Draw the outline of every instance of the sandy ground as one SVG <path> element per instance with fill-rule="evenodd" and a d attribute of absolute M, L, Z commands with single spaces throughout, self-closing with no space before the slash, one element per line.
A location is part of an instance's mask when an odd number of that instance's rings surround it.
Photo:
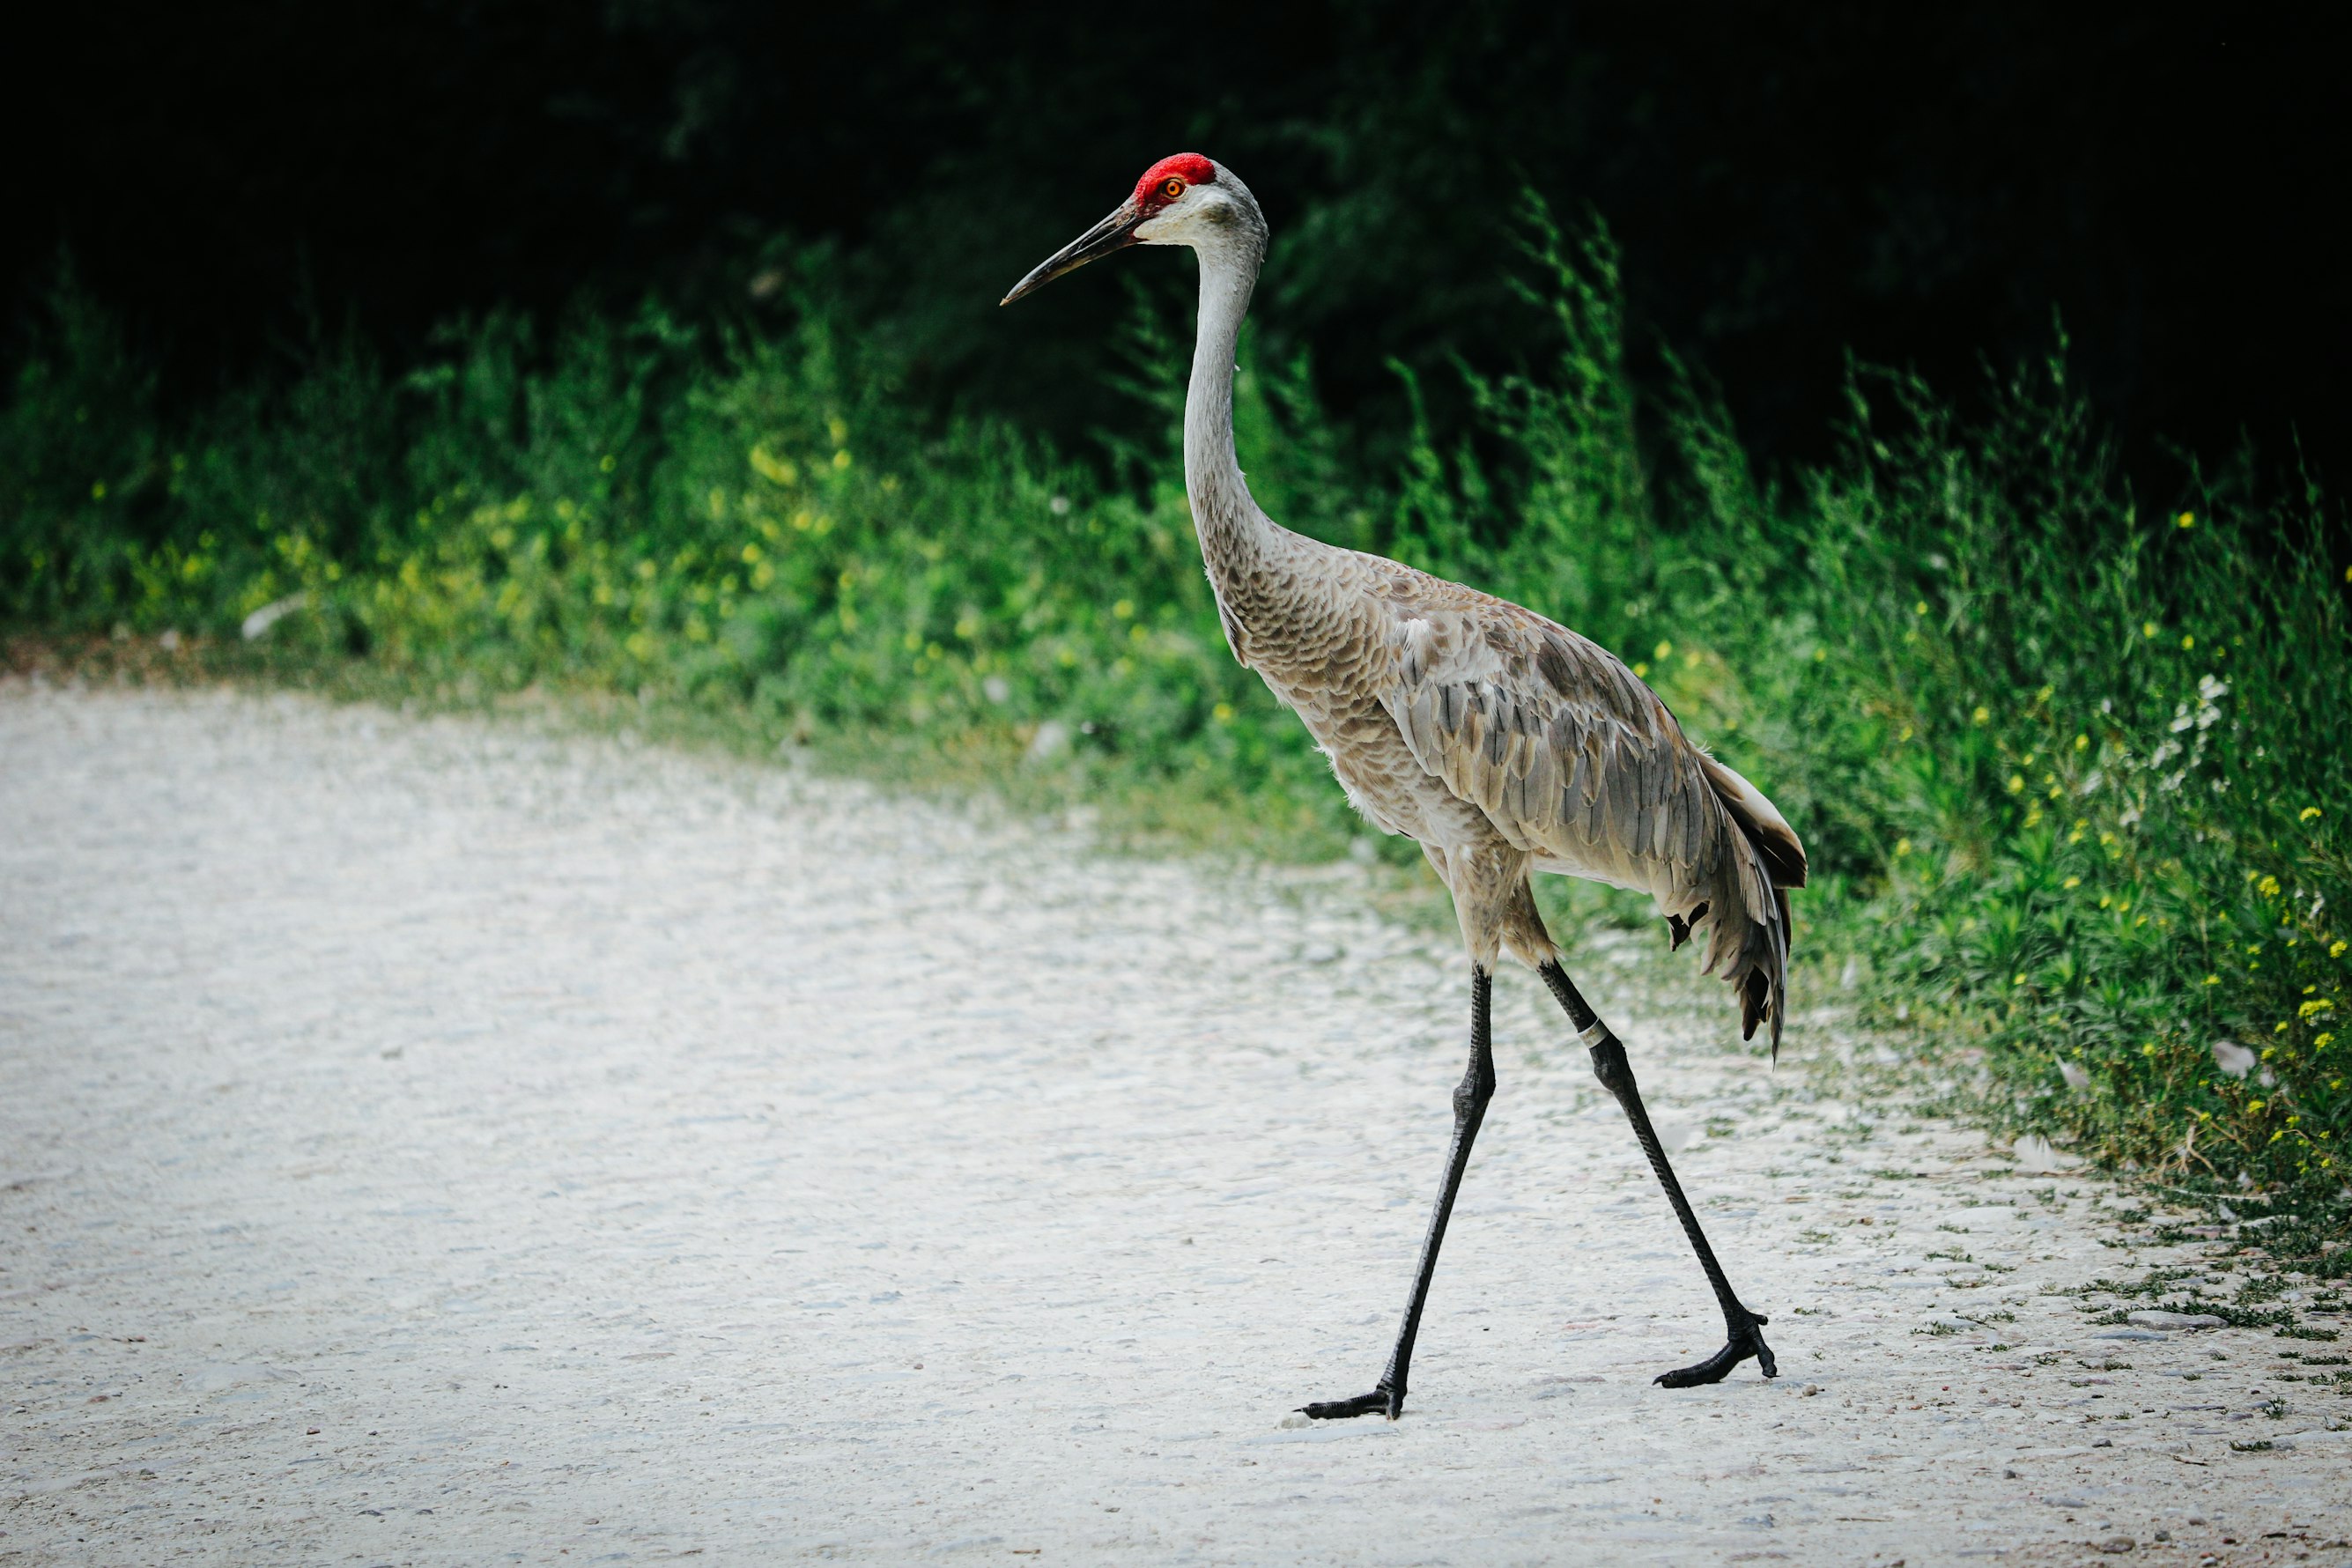
<path fill-rule="evenodd" d="M 1234 1563 L 2116 1562 L 2345 1562 L 2352 1503 L 2351 1402 L 2293 1380 L 2267 1332 L 2113 1330 L 2089 1321 L 2079 1286 L 2171 1254 L 2124 1251 L 2096 1181 L 2022 1172 L 1969 1133 L 1820 1098 L 1801 1065 L 1735 1054 L 1727 1001 L 1696 1013 L 1660 939 L 1587 951 L 1577 966 L 1622 1031 L 1734 1279 L 1772 1324 L 1783 1376 L 1671 1394 L 1648 1377 L 1714 1349 L 1720 1322 L 1628 1134 L 1529 975 L 1497 985 L 1499 1091 L 1440 1273 L 1405 1420 L 1295 1426 L 1297 1403 L 1359 1392 L 1378 1374 L 1441 1155 L 1467 1011 L 1459 959 L 1440 942 L 1358 913 L 1349 880 L 1103 859 L 1077 835 L 713 759 L 273 698 L 46 690 L 16 683 L 0 702 L 0 1563 L 445 1563 L 798 1560 Z M 1819 1024 L 1791 1030 L 1792 1057 L 1825 1049 Z"/>

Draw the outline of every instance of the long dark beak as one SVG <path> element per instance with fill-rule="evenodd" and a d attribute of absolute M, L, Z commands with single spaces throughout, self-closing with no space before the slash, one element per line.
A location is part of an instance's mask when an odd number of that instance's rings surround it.
<path fill-rule="evenodd" d="M 1008 305 L 1033 293 L 1053 280 L 1093 260 L 1137 243 L 1134 232 L 1146 216 L 1131 199 L 1022 279 L 999 303 Z"/>

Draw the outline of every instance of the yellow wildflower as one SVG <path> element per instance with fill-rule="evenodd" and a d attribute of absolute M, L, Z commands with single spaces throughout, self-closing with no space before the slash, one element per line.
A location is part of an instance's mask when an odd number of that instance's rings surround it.
<path fill-rule="evenodd" d="M 754 470 L 776 484 L 788 487 L 797 481 L 797 468 L 791 460 L 779 458 L 769 453 L 763 445 L 755 445 L 748 452 L 748 460 Z"/>
<path fill-rule="evenodd" d="M 2189 511 L 2183 511 L 2178 516 L 2177 524 L 2179 529 L 2186 530 L 2192 528 L 2194 524 L 2194 514 Z"/>

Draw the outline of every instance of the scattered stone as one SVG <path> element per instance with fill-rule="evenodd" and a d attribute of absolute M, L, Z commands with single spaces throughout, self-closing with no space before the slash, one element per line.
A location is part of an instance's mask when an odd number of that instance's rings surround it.
<path fill-rule="evenodd" d="M 2028 1134 L 2016 1140 L 2013 1156 L 2019 1172 L 2028 1173 L 2051 1173 L 2065 1170 L 2081 1163 L 2079 1158 L 2059 1152 L 2045 1136 L 2038 1134 Z"/>
<path fill-rule="evenodd" d="M 2129 1537 L 2116 1536 L 2097 1543 L 2097 1550 L 2104 1553 L 2119 1554 L 2131 1552 L 2136 1550 L 2136 1542 Z"/>
<path fill-rule="evenodd" d="M 2202 1313 L 2189 1313 L 2160 1310 L 2139 1310 L 2127 1313 L 2127 1321 L 2143 1329 L 2157 1330 L 2190 1331 L 2227 1327 L 2226 1320 L 2216 1315 Z"/>
<path fill-rule="evenodd" d="M 1026 761 L 1036 763 L 1048 761 L 1068 751 L 1071 742 L 1071 732 L 1067 724 L 1058 720 L 1048 720 L 1039 724 L 1024 753 Z"/>

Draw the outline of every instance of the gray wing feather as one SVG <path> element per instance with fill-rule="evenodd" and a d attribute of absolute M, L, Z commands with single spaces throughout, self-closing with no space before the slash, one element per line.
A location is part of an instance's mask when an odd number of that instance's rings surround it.
<path fill-rule="evenodd" d="M 1705 965 L 1740 990 L 1748 1030 L 1769 1016 L 1778 1047 L 1788 940 L 1784 888 L 1803 885 L 1804 852 L 1794 833 L 1759 791 L 1687 741 L 1669 711 L 1619 660 L 1582 637 L 1516 605 L 1423 578 L 1429 602 L 1394 598 L 1396 654 L 1379 696 L 1416 761 L 1460 798 L 1478 805 L 1502 835 L 1547 867 L 1645 890 L 1677 921 L 1711 925 Z"/>

